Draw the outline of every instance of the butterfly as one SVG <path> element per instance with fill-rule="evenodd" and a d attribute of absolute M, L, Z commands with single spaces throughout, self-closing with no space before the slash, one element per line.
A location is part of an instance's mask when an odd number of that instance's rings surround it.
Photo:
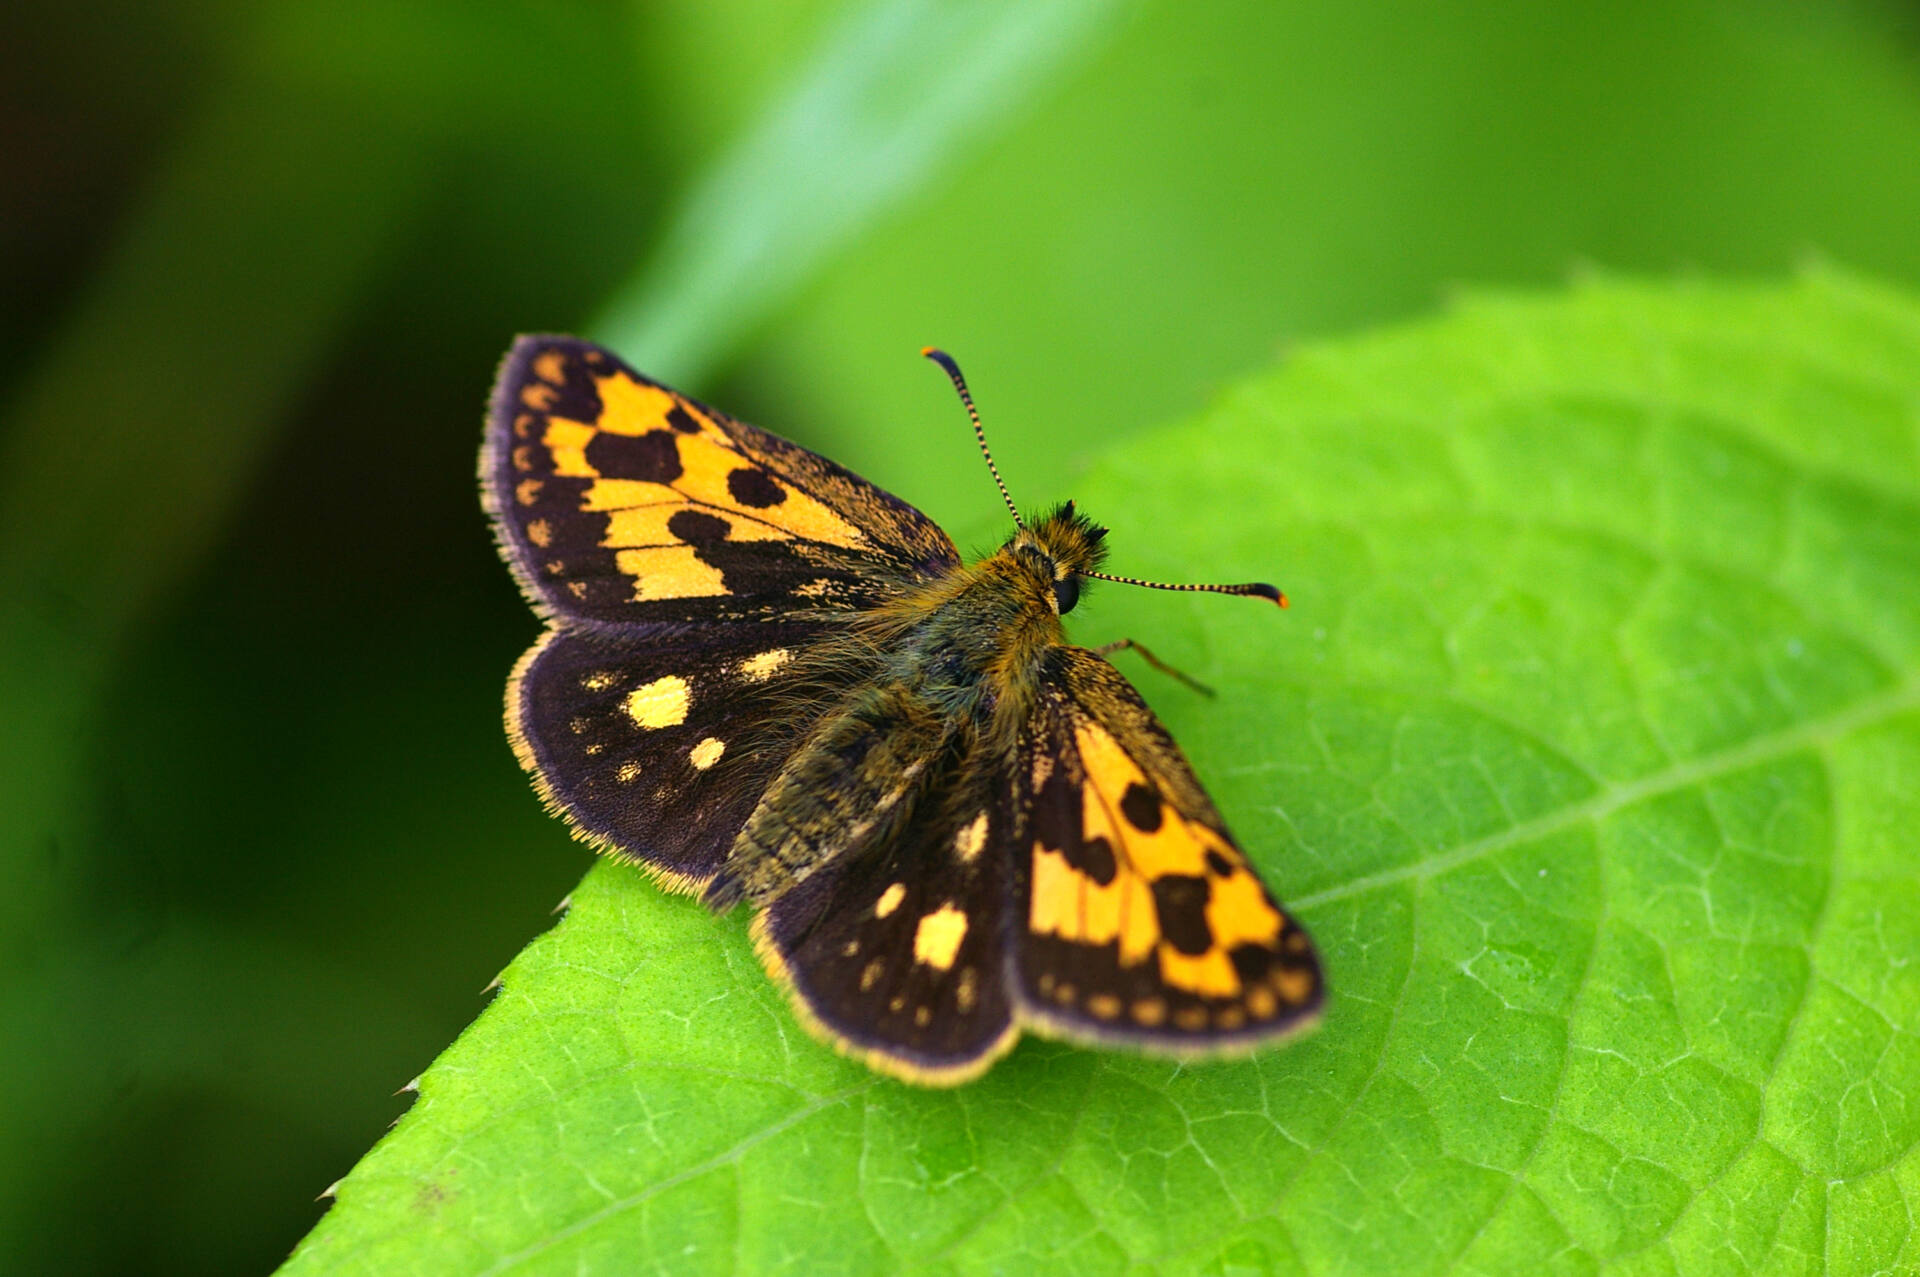
<path fill-rule="evenodd" d="M 965 379 L 948 355 L 927 349 L 957 389 L 1016 529 L 998 552 L 969 565 L 927 516 L 827 459 L 641 376 L 608 351 L 574 337 L 522 336 L 499 369 L 481 457 L 482 492 L 503 555 L 548 629 L 514 668 L 507 691 L 507 734 L 542 798 L 588 843 L 719 910 L 751 904 L 755 947 L 810 1030 L 879 1071 L 926 1085 L 956 1084 L 982 1073 L 1028 1028 L 1047 1036 L 1185 1055 L 1232 1053 L 1296 1033 L 1317 1020 L 1325 988 L 1310 937 L 1269 894 L 1167 732 L 1106 654 L 1067 643 L 1061 621 L 1090 579 L 1286 600 L 1272 585 L 1170 585 L 1102 574 L 1104 530 L 1067 504 L 1027 523 L 998 474 Z"/>

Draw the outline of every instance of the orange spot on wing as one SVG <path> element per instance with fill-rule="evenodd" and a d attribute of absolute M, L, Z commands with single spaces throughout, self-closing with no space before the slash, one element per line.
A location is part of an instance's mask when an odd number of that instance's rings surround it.
<path fill-rule="evenodd" d="M 1282 997 L 1290 1004 L 1298 1004 L 1306 1002 L 1313 991 L 1314 981 L 1309 973 L 1300 969 L 1286 968 L 1277 973 L 1274 978 L 1274 982 Z"/>
<path fill-rule="evenodd" d="M 595 380 L 603 410 L 595 425 L 609 433 L 637 436 L 664 426 L 669 412 L 680 403 L 676 396 L 661 388 L 641 384 L 622 372 L 605 376 L 596 376 Z"/>
<path fill-rule="evenodd" d="M 1230 997 L 1239 993 L 1241 983 L 1224 949 L 1215 947 L 1197 956 L 1187 955 L 1164 943 L 1160 948 L 1160 969 L 1163 980 L 1170 986 L 1203 996 Z"/>
<path fill-rule="evenodd" d="M 587 488 L 581 502 L 582 510 L 606 512 L 640 506 L 665 503 L 682 504 L 685 498 L 666 485 L 641 480 L 600 478 Z"/>
<path fill-rule="evenodd" d="M 1161 935 L 1150 889 L 1144 880 L 1133 874 L 1117 875 L 1114 886 L 1122 895 L 1119 960 L 1122 965 L 1133 965 L 1143 961 L 1151 954 Z"/>
<path fill-rule="evenodd" d="M 543 439 L 552 459 L 554 474 L 565 477 L 596 478 L 597 473 L 587 460 L 584 451 L 596 434 L 595 427 L 589 424 L 559 417 L 549 418 Z"/>
<path fill-rule="evenodd" d="M 1070 866 L 1063 855 L 1034 844 L 1029 927 L 1035 933 L 1055 935 L 1066 940 L 1097 946 L 1118 940 L 1118 957 L 1122 965 L 1135 965 L 1152 955 L 1160 937 L 1149 887 L 1139 875 L 1121 872 L 1105 887 Z"/>
<path fill-rule="evenodd" d="M 1207 907 L 1207 920 L 1216 945 L 1228 950 L 1242 944 L 1255 944 L 1271 947 L 1278 943 L 1283 926 L 1283 917 L 1267 897 L 1258 880 L 1244 869 L 1226 878 L 1212 878 L 1210 885 L 1210 897 Z"/>
<path fill-rule="evenodd" d="M 949 902 L 922 917 L 917 925 L 914 940 L 915 961 L 942 971 L 950 969 L 969 928 L 968 916 Z"/>
<path fill-rule="evenodd" d="M 1079 921 L 1079 896 L 1085 880 L 1070 868 L 1061 854 L 1047 850 L 1035 843 L 1031 876 L 1029 929 L 1037 933 L 1058 935 L 1070 939 L 1082 939 Z"/>
<path fill-rule="evenodd" d="M 633 601 L 640 602 L 658 599 L 720 596 L 728 593 L 720 570 L 698 558 L 692 546 L 672 545 L 655 547 L 617 550 L 615 556 L 616 569 L 634 579 Z"/>

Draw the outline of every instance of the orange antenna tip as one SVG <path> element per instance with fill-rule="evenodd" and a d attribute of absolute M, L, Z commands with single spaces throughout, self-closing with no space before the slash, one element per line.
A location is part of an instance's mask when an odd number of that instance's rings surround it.
<path fill-rule="evenodd" d="M 1090 578 L 1155 589 L 1184 592 L 1204 592 L 1246 597 L 1259 597 L 1275 602 L 1283 608 L 1287 606 L 1286 596 L 1274 586 L 1264 583 L 1212 584 L 1174 583 L 1157 582 L 1096 572 L 1086 572 L 1081 574 Z"/>

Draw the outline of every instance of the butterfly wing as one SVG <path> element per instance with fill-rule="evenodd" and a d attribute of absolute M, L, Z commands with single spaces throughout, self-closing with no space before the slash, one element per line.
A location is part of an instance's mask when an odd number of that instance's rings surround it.
<path fill-rule="evenodd" d="M 1172 739 L 1126 680 L 1105 660 L 1085 649 L 1058 647 L 1047 654 L 1037 705 L 1023 739 L 1010 802 L 1015 871 L 1010 981 L 1022 1021 L 1052 1035 L 1175 1051 L 1206 1052 L 1245 1047 L 1299 1030 L 1316 1018 L 1323 999 L 1322 973 L 1308 935 L 1272 898 L 1231 836 Z"/>
<path fill-rule="evenodd" d="M 785 618 L 869 607 L 898 593 L 903 584 L 957 567 L 959 557 L 946 534 L 912 507 L 822 457 L 729 417 L 644 377 L 598 346 L 572 337 L 520 337 L 502 365 L 492 399 L 481 468 L 483 491 L 503 551 L 535 605 L 564 621 L 646 625 Z"/>
<path fill-rule="evenodd" d="M 644 867 L 673 890 L 698 891 L 718 872 L 738 831 L 796 743 L 792 716 L 821 699 L 822 689 L 809 673 L 809 652 L 821 637 L 818 627 L 769 623 L 705 627 L 647 638 L 643 643 L 597 631 L 550 630 L 522 659 L 507 687 L 507 725 L 516 753 L 548 803 L 585 840 Z"/>
<path fill-rule="evenodd" d="M 1005 854 L 1005 810 L 992 796 L 997 774 L 977 745 L 970 754 L 963 746 L 936 762 L 898 831 L 852 845 L 816 872 L 771 901 L 754 922 L 754 937 L 769 970 L 789 985 L 797 1010 L 815 1033 L 878 1070 L 919 1083 L 949 1085 L 975 1077 L 1012 1046 L 1018 1034 L 1003 973 L 1009 884 Z"/>

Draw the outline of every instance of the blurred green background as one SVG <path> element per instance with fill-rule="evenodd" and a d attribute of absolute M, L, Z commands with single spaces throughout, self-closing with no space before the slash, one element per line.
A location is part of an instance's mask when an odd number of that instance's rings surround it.
<path fill-rule="evenodd" d="M 589 860 L 531 798 L 498 724 L 504 673 L 538 629 L 491 550 L 471 474 L 492 366 L 519 330 L 583 330 L 693 393 L 826 452 L 927 509 L 968 546 L 990 543 L 1001 517 L 950 392 L 914 352 L 938 341 L 968 367 L 1013 490 L 1031 505 L 1059 497 L 1107 440 L 1198 408 L 1221 383 L 1283 355 L 1290 342 L 1432 311 L 1458 283 L 1552 286 L 1581 268 L 1774 275 L 1815 254 L 1920 285 L 1920 10 L 1910 3 L 1221 3 L 708 0 L 703 3 L 472 2 L 106 4 L 15 0 L 0 58 L 0 708 L 6 719 L 0 822 L 0 1270 L 216 1273 L 270 1269 L 321 1213 L 317 1200 L 405 1107 L 395 1094 L 478 1012 L 485 983 L 536 932 Z M 1116 565 L 1151 541 L 1114 510 Z"/>

